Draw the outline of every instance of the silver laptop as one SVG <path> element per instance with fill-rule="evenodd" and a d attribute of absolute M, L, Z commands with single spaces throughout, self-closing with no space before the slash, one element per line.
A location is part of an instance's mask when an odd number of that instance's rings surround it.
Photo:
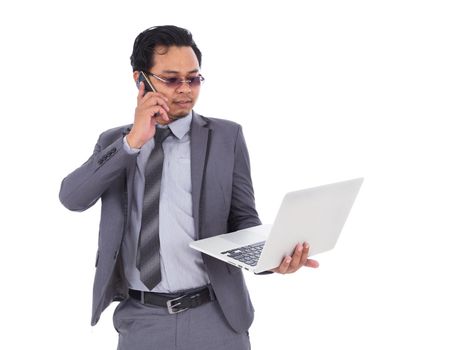
<path fill-rule="evenodd" d="M 294 249 L 298 243 L 308 242 L 310 245 L 309 256 L 332 249 L 335 245 L 363 181 L 363 177 L 355 179 L 287 193 L 284 197 L 273 225 L 261 225 L 196 241 L 190 243 L 190 247 L 204 253 L 238 267 L 257 273 L 278 267 L 285 256 L 292 255 Z"/>

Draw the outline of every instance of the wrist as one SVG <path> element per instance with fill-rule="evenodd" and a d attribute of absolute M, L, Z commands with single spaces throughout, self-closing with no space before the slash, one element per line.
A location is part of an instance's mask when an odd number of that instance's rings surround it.
<path fill-rule="evenodd" d="M 130 148 L 135 149 L 140 149 L 144 144 L 145 143 L 141 141 L 131 132 L 127 135 L 126 136 L 126 141 L 130 147 Z"/>

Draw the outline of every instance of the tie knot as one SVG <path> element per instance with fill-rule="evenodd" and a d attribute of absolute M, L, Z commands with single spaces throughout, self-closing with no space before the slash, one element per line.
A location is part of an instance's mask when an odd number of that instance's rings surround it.
<path fill-rule="evenodd" d="M 161 143 L 172 133 L 169 127 L 165 128 L 156 128 L 155 138 L 155 142 L 157 143 Z"/>

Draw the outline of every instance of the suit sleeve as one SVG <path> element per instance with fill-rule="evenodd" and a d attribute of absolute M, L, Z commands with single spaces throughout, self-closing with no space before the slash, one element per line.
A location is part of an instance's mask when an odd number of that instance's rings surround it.
<path fill-rule="evenodd" d="M 232 195 L 231 200 L 230 213 L 228 223 L 228 228 L 230 232 L 262 224 L 255 207 L 255 200 L 251 176 L 249 155 L 242 131 L 239 125 L 237 133 L 235 145 L 235 160 L 233 174 Z"/>
<path fill-rule="evenodd" d="M 59 196 L 61 203 L 67 208 L 73 211 L 82 211 L 87 209 L 92 206 L 117 178 L 122 175 L 128 166 L 136 160 L 136 154 L 131 154 L 125 150 L 123 142 L 123 134 L 114 132 L 112 136 L 105 132 L 99 138 L 92 155 L 83 165 L 64 178 L 61 185 Z"/>

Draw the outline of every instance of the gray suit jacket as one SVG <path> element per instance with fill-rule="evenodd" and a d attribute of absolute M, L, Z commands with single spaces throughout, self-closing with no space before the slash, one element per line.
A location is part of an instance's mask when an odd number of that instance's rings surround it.
<path fill-rule="evenodd" d="M 67 176 L 62 183 L 59 197 L 64 206 L 73 211 L 83 211 L 95 204 L 100 197 L 102 203 L 95 277 L 93 291 L 92 326 L 97 323 L 103 310 L 113 301 L 122 300 L 129 295 L 123 272 L 120 250 L 124 235 L 128 230 L 129 217 L 137 155 L 129 155 L 123 147 L 123 138 L 130 130 L 130 125 L 109 130 L 100 135 L 92 155 L 87 162 Z M 211 118 L 206 118 L 194 113 L 191 128 L 191 168 L 193 212 L 195 228 L 199 238 L 203 238 L 253 226 L 261 223 L 256 212 L 250 170 L 249 158 L 241 127 L 237 124 L 229 121 Z M 243 277 L 241 270 L 203 254 L 203 259 L 211 282 L 226 319 L 235 331 L 240 332 L 247 331 L 252 322 L 254 312 Z"/>

